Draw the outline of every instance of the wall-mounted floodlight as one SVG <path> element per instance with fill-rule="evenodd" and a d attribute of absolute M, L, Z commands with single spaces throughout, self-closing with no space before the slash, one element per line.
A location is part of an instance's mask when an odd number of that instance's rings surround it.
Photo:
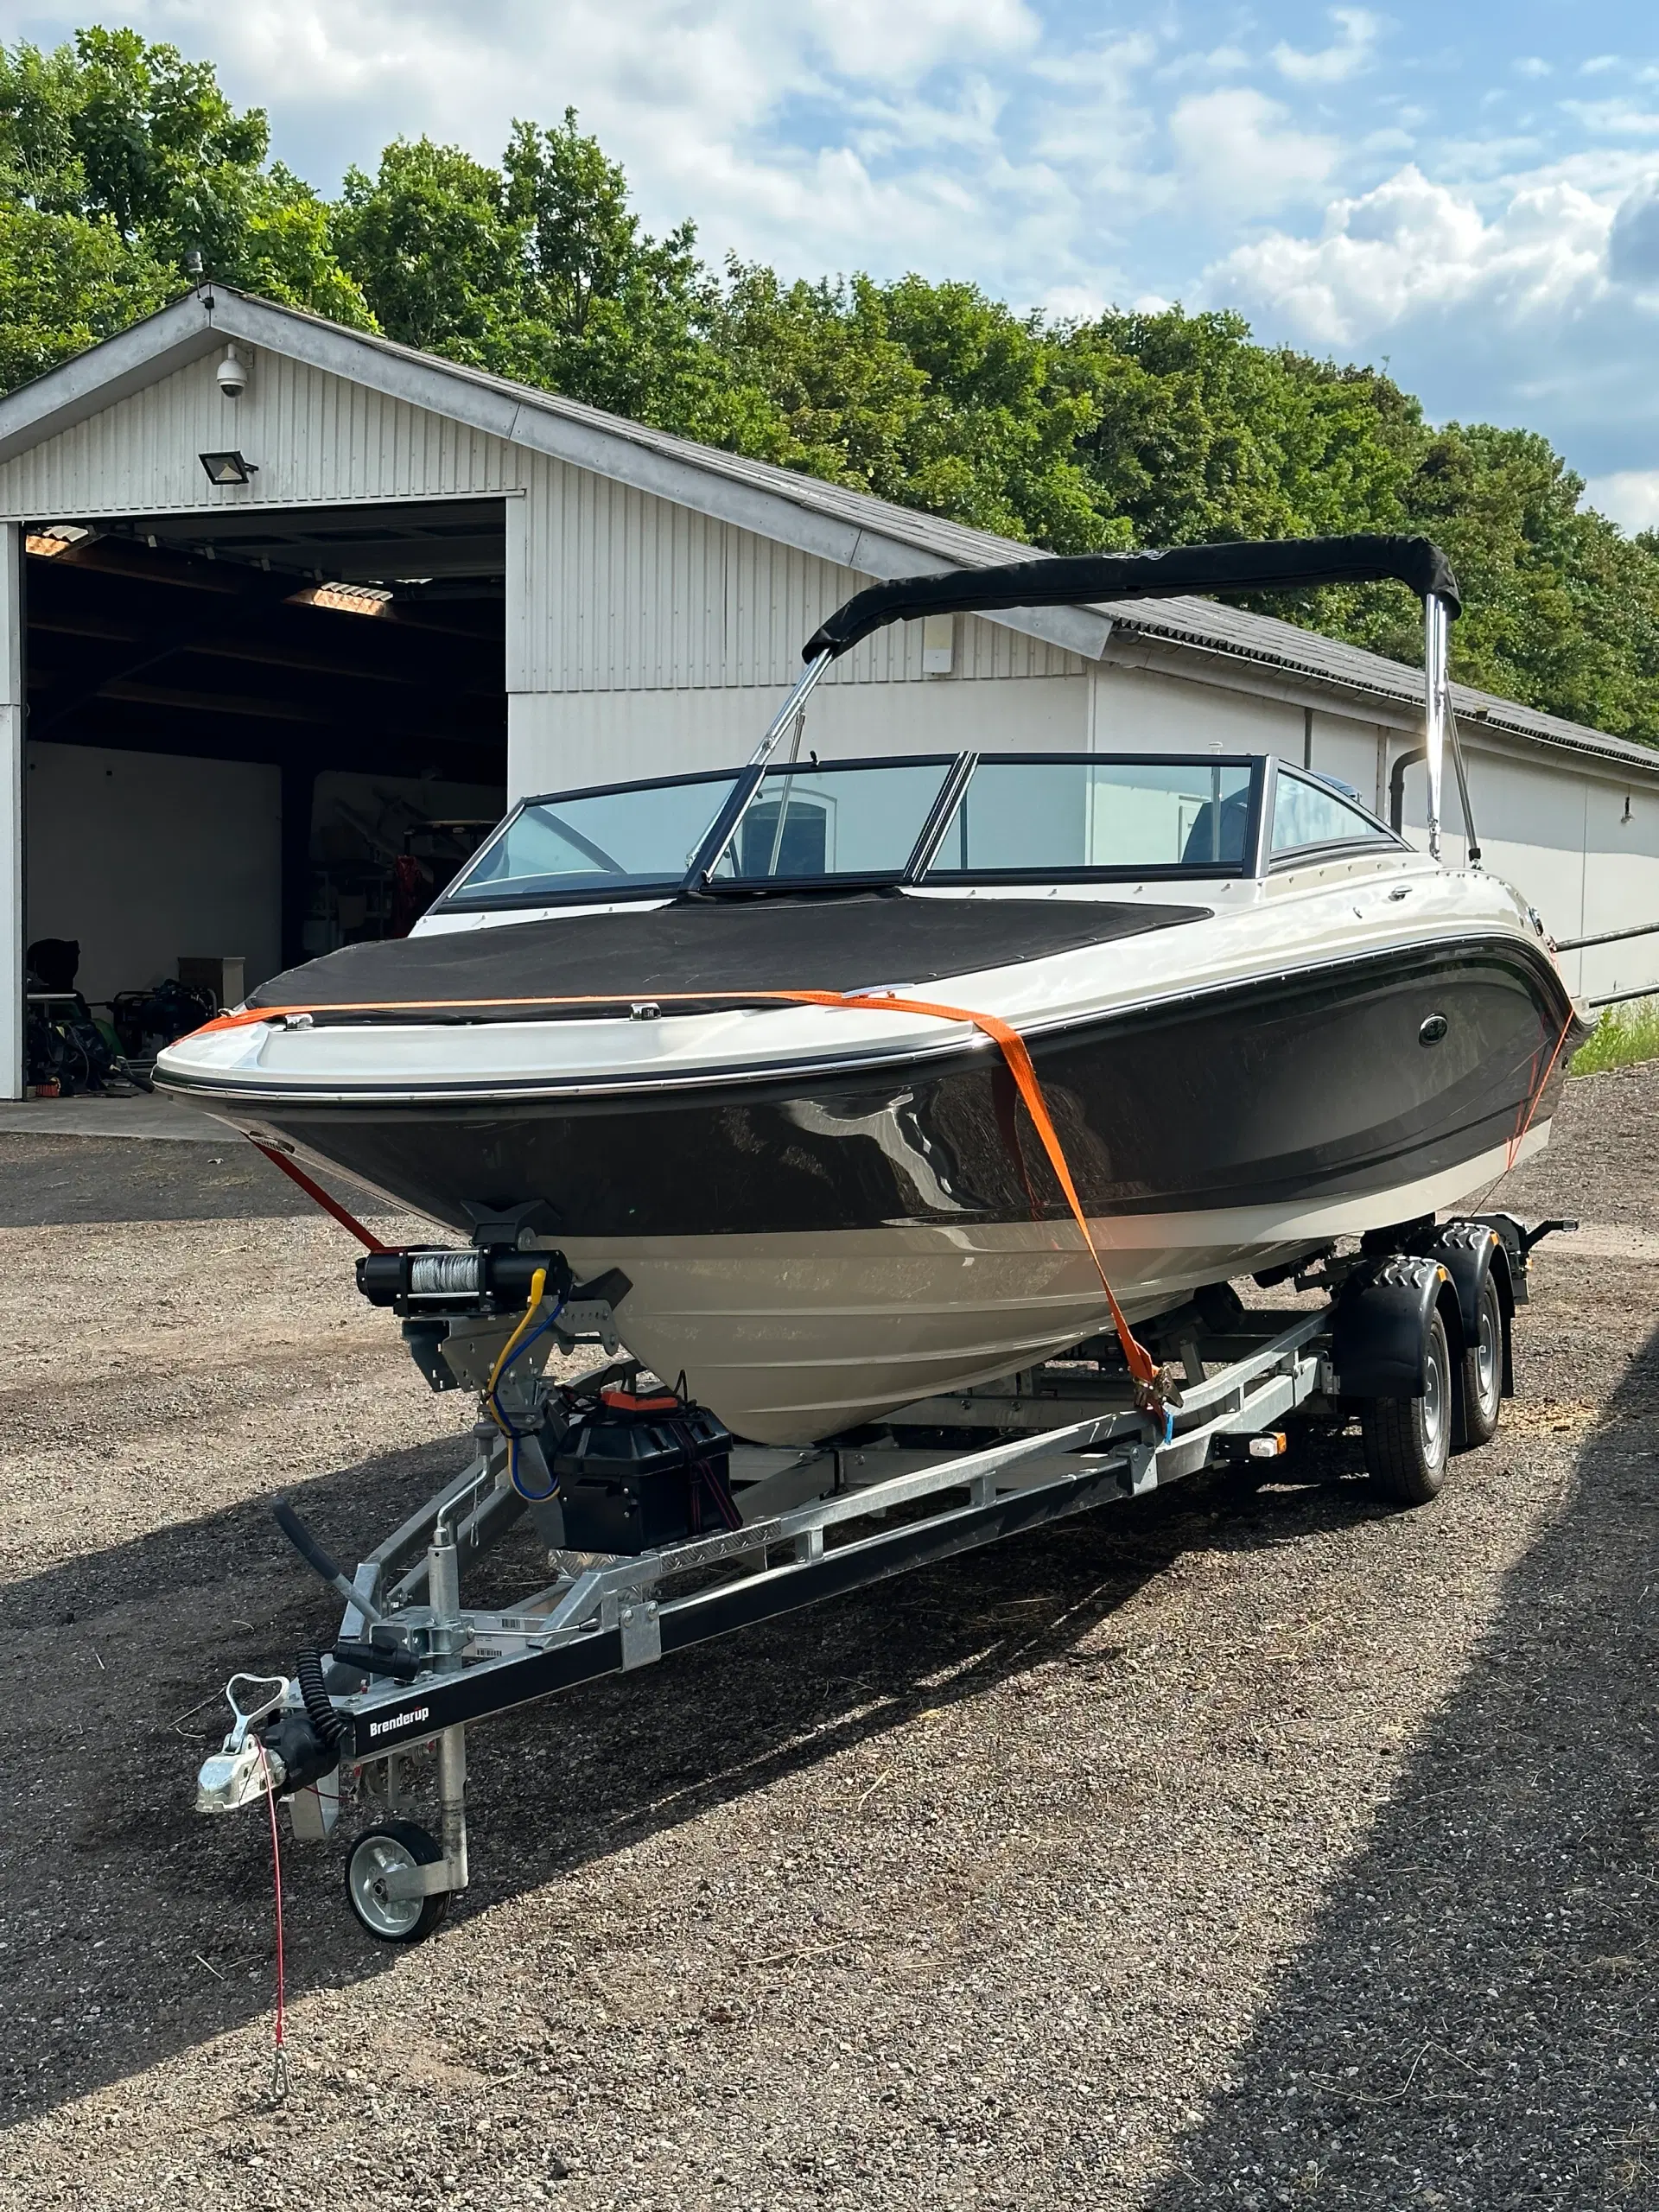
<path fill-rule="evenodd" d="M 246 461 L 238 450 L 219 452 L 204 452 L 198 455 L 212 485 L 221 486 L 248 484 L 257 466 Z"/>

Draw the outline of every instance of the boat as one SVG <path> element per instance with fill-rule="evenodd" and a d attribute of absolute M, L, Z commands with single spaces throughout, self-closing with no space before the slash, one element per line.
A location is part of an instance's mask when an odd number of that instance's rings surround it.
<path fill-rule="evenodd" d="M 1448 747 L 1469 809 L 1445 667 L 1458 587 L 1443 555 L 1424 539 L 1363 537 L 1031 562 L 874 586 L 849 601 L 807 644 L 804 672 L 745 767 L 559 791 L 519 803 L 406 939 L 354 944 L 286 973 L 159 1057 L 155 1081 L 310 1171 L 337 1171 L 465 1239 L 508 1218 L 607 1295 L 628 1351 L 755 1444 L 805 1446 L 1066 1353 L 1109 1324 L 1107 1279 L 1129 1324 L 1163 1316 L 1213 1286 L 1299 1265 L 1338 1241 L 1459 1207 L 1542 1143 L 1581 1020 L 1535 915 L 1478 860 L 1450 867 L 1440 850 L 1441 766 Z M 1389 577 L 1424 599 L 1430 849 L 1419 852 L 1341 787 L 1267 754 L 1144 752 L 966 753 L 821 760 L 808 744 L 808 696 L 830 662 L 884 622 L 938 613 Z"/>

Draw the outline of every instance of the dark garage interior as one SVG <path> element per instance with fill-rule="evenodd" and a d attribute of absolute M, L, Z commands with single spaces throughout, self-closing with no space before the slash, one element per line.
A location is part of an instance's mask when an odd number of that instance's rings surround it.
<path fill-rule="evenodd" d="M 80 524 L 56 520 L 30 524 L 26 538 L 28 939 L 79 944 L 75 987 L 99 1014 L 179 977 L 226 998 L 302 959 L 362 938 L 404 933 L 504 809 L 506 766 L 502 502 L 474 499 L 412 506 L 216 512 Z"/>

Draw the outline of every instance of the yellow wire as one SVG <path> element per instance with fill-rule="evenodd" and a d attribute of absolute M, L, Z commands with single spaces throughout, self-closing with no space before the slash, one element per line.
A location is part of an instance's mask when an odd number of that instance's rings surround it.
<path fill-rule="evenodd" d="M 543 1300 L 547 1270 L 543 1266 L 534 1272 L 526 1308 L 517 1326 L 499 1357 L 490 1376 L 486 1394 L 486 1404 L 499 1432 L 511 1439 L 512 1432 L 495 1404 L 495 1393 L 499 1382 L 530 1326 L 535 1313 Z"/>

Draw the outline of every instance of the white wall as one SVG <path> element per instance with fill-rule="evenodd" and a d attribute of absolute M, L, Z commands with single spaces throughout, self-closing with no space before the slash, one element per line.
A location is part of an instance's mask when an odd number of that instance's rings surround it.
<path fill-rule="evenodd" d="M 645 776 L 741 765 L 753 753 L 787 687 L 747 689 L 524 694 L 509 696 L 509 789 L 512 796 Z M 941 677 L 923 685 L 820 687 L 809 705 L 804 743 L 827 759 L 897 752 L 983 749 L 1081 749 L 1087 742 L 1088 683 L 1080 676 L 1017 684 L 973 683 Z"/>
<path fill-rule="evenodd" d="M 276 767 L 49 743 L 30 743 L 26 749 L 28 938 L 77 938 L 83 947 L 79 984 L 89 999 L 106 999 L 118 990 L 146 987 L 175 972 L 180 955 L 243 955 L 250 988 L 278 969 L 280 963 L 281 778 Z"/>

